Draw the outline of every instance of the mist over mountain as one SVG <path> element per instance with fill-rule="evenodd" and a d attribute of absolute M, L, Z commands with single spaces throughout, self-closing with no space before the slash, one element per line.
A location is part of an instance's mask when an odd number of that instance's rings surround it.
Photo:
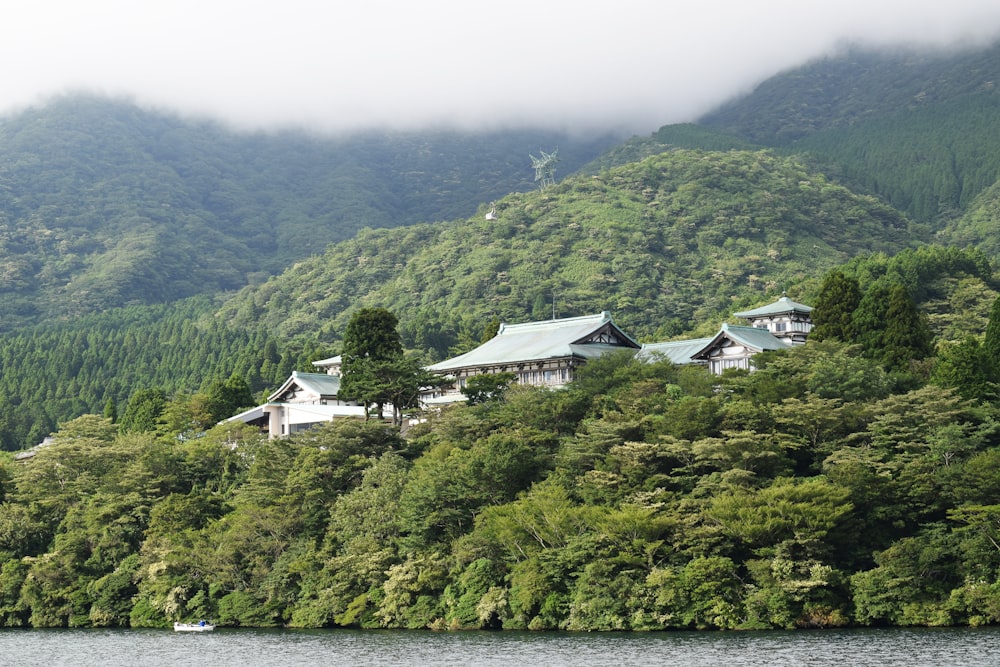
<path fill-rule="evenodd" d="M 337 139 L 302 133 L 239 133 L 213 123 L 148 112 L 126 102 L 95 97 L 65 97 L 47 106 L 5 118 L 0 124 L 0 329 L 131 304 L 160 303 L 197 294 L 232 290 L 262 279 L 367 227 L 378 228 L 463 217 L 502 194 L 535 188 L 529 153 L 558 148 L 562 174 L 576 169 L 616 141 L 613 134 L 596 137 L 532 130 L 514 130 L 477 134 L 450 132 L 360 134 Z"/>
<path fill-rule="evenodd" d="M 859 191 L 873 193 L 908 215 L 942 230 L 966 212 L 976 197 L 1000 178 L 1000 154 L 990 146 L 1000 127 L 1000 41 L 984 48 L 955 50 L 901 49 L 851 49 L 840 55 L 823 58 L 766 80 L 748 95 L 732 101 L 701 118 L 698 125 L 756 144 L 809 155 L 820 163 L 817 167 Z"/>

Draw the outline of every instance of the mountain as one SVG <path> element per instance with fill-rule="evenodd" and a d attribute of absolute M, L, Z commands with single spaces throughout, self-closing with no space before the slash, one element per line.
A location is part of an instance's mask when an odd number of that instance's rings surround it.
<path fill-rule="evenodd" d="M 559 148 L 560 174 L 573 171 L 616 141 L 612 135 L 594 138 L 547 131 L 516 130 L 475 133 L 445 132 L 368 134 L 325 138 L 303 133 L 250 134 L 233 132 L 220 125 L 144 110 L 124 101 L 74 95 L 0 120 L 0 328 L 4 329 L 131 304 L 162 303 L 189 296 L 231 290 L 256 282 L 366 227 L 391 227 L 467 216 L 480 204 L 513 191 L 535 188 L 529 152 Z"/>
<path fill-rule="evenodd" d="M 750 93 L 734 99 L 703 116 L 698 124 L 724 131 L 761 145 L 789 145 L 815 133 L 832 129 L 855 127 L 869 120 L 893 115 L 903 111 L 915 111 L 956 100 L 993 95 L 1000 80 L 1000 42 L 987 47 L 956 50 L 939 50 L 928 48 L 873 49 L 854 47 L 792 69 L 765 80 Z"/>
<path fill-rule="evenodd" d="M 853 51 L 785 73 L 696 123 L 667 126 L 624 142 L 529 130 L 468 134 L 446 132 L 320 137 L 300 133 L 240 134 L 222 126 L 144 110 L 126 102 L 74 96 L 0 120 L 0 332 L 0 448 L 16 448 L 61 420 L 119 401 L 146 385 L 184 394 L 239 372 L 260 393 L 288 370 L 337 351 L 349 314 L 360 305 L 386 306 L 399 315 L 404 343 L 431 361 L 472 347 L 495 319 L 514 322 L 610 310 L 620 325 L 644 341 L 708 333 L 733 312 L 766 302 L 782 291 L 808 301 L 826 270 L 872 253 L 890 255 L 934 241 L 976 244 L 995 261 L 999 252 L 996 160 L 997 96 L 990 83 L 998 55 L 997 47 L 974 53 L 894 53 Z M 956 303 L 979 324 L 992 288 L 980 275 L 942 277 L 923 305 L 942 341 L 980 330 L 955 321 Z M 539 192 L 527 155 L 559 146 L 557 185 Z M 496 219 L 485 219 L 490 202 L 496 202 Z M 178 354 L 190 337 L 198 344 Z"/>
<path fill-rule="evenodd" d="M 940 231 L 966 211 L 978 195 L 1000 179 L 1000 155 L 990 147 L 1000 128 L 1000 42 L 987 48 L 956 51 L 912 50 L 880 51 L 855 49 L 807 64 L 767 80 L 748 95 L 732 101 L 699 119 L 700 127 L 757 144 L 810 155 L 818 168 L 858 191 L 873 193 L 918 221 L 928 222 Z"/>
<path fill-rule="evenodd" d="M 278 337 L 317 336 L 324 342 L 337 341 L 353 308 L 366 305 L 385 306 L 398 314 L 406 343 L 438 358 L 459 341 L 477 339 L 493 317 L 512 322 L 610 310 L 625 329 L 644 339 L 663 339 L 702 326 L 714 327 L 733 311 L 822 276 L 824 271 L 862 253 L 877 251 L 893 253 L 927 239 L 924 230 L 874 198 L 854 194 L 792 158 L 763 151 L 717 152 L 674 150 L 593 175 L 573 176 L 544 191 L 511 195 L 498 201 L 495 221 L 481 216 L 457 222 L 364 232 L 231 299 L 218 313 L 235 327 L 261 323 Z"/>

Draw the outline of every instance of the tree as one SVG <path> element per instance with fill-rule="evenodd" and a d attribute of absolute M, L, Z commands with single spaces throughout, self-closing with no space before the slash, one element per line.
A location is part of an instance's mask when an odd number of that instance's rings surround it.
<path fill-rule="evenodd" d="M 498 317 L 494 316 L 485 326 L 481 340 L 482 343 L 486 343 L 497 335 L 499 331 L 501 323 Z"/>
<path fill-rule="evenodd" d="M 394 314 L 383 308 L 362 308 L 353 314 L 345 330 L 342 354 L 342 373 L 340 397 L 367 405 L 375 404 L 381 419 L 383 406 L 387 401 L 384 372 L 387 367 L 386 362 L 393 362 L 402 358 L 402 344 L 397 330 L 398 320 Z"/>
<path fill-rule="evenodd" d="M 860 301 L 858 307 L 855 311 L 852 323 L 855 340 L 863 346 L 867 357 L 877 359 L 882 348 L 882 335 L 885 325 L 890 286 L 884 280 L 879 280 L 868 287 Z"/>
<path fill-rule="evenodd" d="M 466 380 L 466 384 L 461 390 L 470 405 L 474 405 L 502 399 L 507 390 L 517 377 L 515 373 L 506 372 L 491 374 L 481 374 L 470 377 Z"/>
<path fill-rule="evenodd" d="M 882 339 L 883 346 L 882 359 L 887 368 L 905 369 L 911 360 L 925 358 L 932 353 L 931 345 L 932 337 L 925 319 L 904 286 L 896 284 L 889 289 L 884 333 Z"/>
<path fill-rule="evenodd" d="M 104 407 L 103 414 L 104 417 L 110 419 L 113 423 L 118 419 L 117 410 L 117 406 L 113 398 L 109 397 L 106 402 Z"/>
<path fill-rule="evenodd" d="M 253 396 L 248 384 L 242 376 L 233 375 L 224 381 L 216 381 L 212 383 L 207 392 L 204 408 L 209 414 L 212 424 L 238 413 L 242 409 L 251 407 L 254 403 Z"/>
<path fill-rule="evenodd" d="M 1000 296 L 994 300 L 990 313 L 989 318 L 984 337 L 982 347 L 989 365 L 988 371 L 993 382 L 1000 383 Z"/>
<path fill-rule="evenodd" d="M 342 379 L 339 393 L 341 398 L 357 401 L 365 406 L 375 405 L 380 420 L 386 403 L 393 405 L 393 422 L 401 425 L 403 411 L 417 406 L 421 388 L 440 382 L 440 378 L 423 370 L 416 360 L 404 357 L 400 335 L 397 330 L 398 321 L 394 314 L 383 308 L 366 308 L 356 311 L 346 328 L 342 356 Z"/>
<path fill-rule="evenodd" d="M 395 361 L 383 362 L 378 370 L 378 374 L 381 379 L 381 394 L 393 408 L 393 423 L 398 426 L 402 425 L 404 412 L 419 407 L 421 389 L 439 386 L 448 382 L 446 378 L 425 370 L 419 362 L 413 358 L 406 357 Z"/>
<path fill-rule="evenodd" d="M 351 364 L 359 359 L 366 358 L 378 361 L 394 359 L 402 356 L 402 344 L 397 328 L 399 319 L 385 308 L 361 308 L 353 314 L 345 330 L 342 353 L 343 369 L 346 375 Z"/>
<path fill-rule="evenodd" d="M 853 342 L 855 335 L 853 320 L 854 312 L 859 306 L 861 299 L 861 292 L 857 279 L 846 276 L 840 271 L 831 271 L 824 279 L 811 315 L 814 325 L 810 338 L 814 340 L 834 339 L 846 342 Z"/>
<path fill-rule="evenodd" d="M 119 422 L 119 429 L 120 433 L 139 432 L 150 432 L 156 430 L 157 422 L 167 402 L 166 395 L 162 389 L 140 389 L 133 393 Z"/>
<path fill-rule="evenodd" d="M 973 336 L 969 335 L 962 341 L 946 345 L 940 350 L 930 379 L 932 383 L 942 387 L 954 388 L 963 398 L 978 400 L 991 400 L 997 396 L 997 384 L 991 381 L 991 367 L 994 361 L 985 351 L 985 347 Z"/>

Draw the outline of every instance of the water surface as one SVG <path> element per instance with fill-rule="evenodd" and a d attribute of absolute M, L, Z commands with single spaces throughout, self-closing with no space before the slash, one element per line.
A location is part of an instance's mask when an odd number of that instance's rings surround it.
<path fill-rule="evenodd" d="M 48 630 L 0 629 L 0 666 L 9 667 L 28 665 L 99 667 L 202 665 L 245 667 L 282 667 L 294 665 L 398 665 L 510 667 L 542 667 L 572 665 L 576 667 L 634 666 L 713 667 L 836 665 L 895 667 L 1000 665 L 1000 629 L 911 629 L 714 633 L 679 632 L 618 634 L 488 632 L 434 633 L 425 631 L 257 630 L 219 628 L 213 633 L 175 633 L 169 630 Z"/>

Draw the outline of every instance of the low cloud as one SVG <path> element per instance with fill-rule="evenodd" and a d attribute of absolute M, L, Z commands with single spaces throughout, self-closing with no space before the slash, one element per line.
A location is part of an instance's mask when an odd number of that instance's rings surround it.
<path fill-rule="evenodd" d="M 345 7 L 324 1 L 174 0 L 169 3 L 138 3 L 133 0 L 14 0 L 0 27 L 0 55 L 5 63 L 0 110 L 9 111 L 65 91 L 84 90 L 131 97 L 139 103 L 215 117 L 245 128 L 307 127 L 331 132 L 374 127 L 412 128 L 445 126 L 465 128 L 535 125 L 566 129 L 611 128 L 646 133 L 666 123 L 687 121 L 778 72 L 831 52 L 844 45 L 958 47 L 984 44 L 1000 35 L 1000 4 L 993 0 L 883 2 L 720 1 L 707 4 L 623 0 L 613 3 L 509 1 L 484 5 L 445 0 L 409 3 L 372 0 Z"/>

